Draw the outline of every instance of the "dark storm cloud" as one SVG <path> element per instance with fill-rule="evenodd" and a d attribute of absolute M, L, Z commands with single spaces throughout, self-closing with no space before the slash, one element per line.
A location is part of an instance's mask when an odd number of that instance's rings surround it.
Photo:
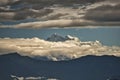
<path fill-rule="evenodd" d="M 30 10 L 21 11 L 17 12 L 15 16 L 14 17 L 15 20 L 19 20 L 29 18 L 35 18 L 43 16 L 48 14 L 54 11 L 51 9 L 44 9 L 40 10 L 28 9 Z"/>
<path fill-rule="evenodd" d="M 22 22 L 16 25 L 14 25 L 14 28 L 40 28 L 49 27 L 47 28 L 56 27 L 62 27 L 81 26 L 97 26 L 102 25 L 100 26 L 107 25 L 120 25 L 120 15 L 119 17 L 120 11 L 120 0 L 0 0 L 0 24 L 3 26 L 0 26 L 0 27 L 4 27 L 3 23 L 2 22 L 12 21 L 14 22 L 22 20 L 34 19 L 38 21 L 36 22 L 32 22 L 22 23 Z M 81 5 L 77 5 L 77 8 L 73 8 L 76 7 L 76 4 L 82 4 L 82 7 Z M 83 7 L 85 8 L 80 8 Z M 91 4 L 88 4 L 89 3 Z"/>
<path fill-rule="evenodd" d="M 86 13 L 84 18 L 88 20 L 101 21 L 105 22 L 103 21 L 108 22 L 112 21 L 113 22 L 120 21 L 120 4 L 118 4 L 113 6 L 111 5 L 104 5 L 97 7 L 93 9 L 88 10 L 87 13 Z"/>
<path fill-rule="evenodd" d="M 20 0 L 0 0 L 0 6 L 10 5 L 19 3 Z"/>
<path fill-rule="evenodd" d="M 45 5 L 59 4 L 64 5 L 68 5 L 76 3 L 78 4 L 81 3 L 79 4 L 84 3 L 92 3 L 101 1 L 105 1 L 103 0 L 23 0 L 21 1 L 26 2 L 32 4 L 30 3 L 34 4 L 39 3 L 42 5 L 46 4 Z"/>
<path fill-rule="evenodd" d="M 0 15 L 0 21 L 4 21 L 7 20 L 5 21 L 10 20 L 22 20 L 28 18 L 35 18 L 43 16 L 48 14 L 54 11 L 51 9 L 44 9 L 38 10 L 30 9 L 26 9 L 24 10 L 16 11 L 12 11 L 8 12 L 10 11 L 1 12 Z"/>
<path fill-rule="evenodd" d="M 23 20 L 27 18 L 41 18 L 39 17 L 46 15 L 44 16 L 48 16 L 45 18 L 52 19 L 57 19 L 62 16 L 67 15 L 63 13 L 64 14 L 60 13 L 56 13 L 52 15 L 47 15 L 52 12 L 54 11 L 51 9 L 43 9 L 50 6 L 51 6 L 55 4 L 59 4 L 63 6 L 68 5 L 73 5 L 75 3 L 79 4 L 80 2 L 80 4 L 84 3 L 88 3 L 88 2 L 92 3 L 100 1 L 104 1 L 102 0 L 88 0 L 90 1 L 86 0 L 0 0 L 0 21 L 21 20 Z M 19 6 L 19 8 L 15 8 L 17 6 Z M 14 7 L 15 9 L 11 9 Z"/>
<path fill-rule="evenodd" d="M 101 1 L 105 1 L 103 0 L 0 0 L 0 5 L 11 5 L 22 4 L 26 3 L 27 4 L 39 4 L 39 6 L 49 6 L 55 4 L 68 5 L 70 5 L 76 3 L 78 4 L 81 3 L 79 4 L 84 3 L 92 3 Z"/>
<path fill-rule="evenodd" d="M 45 17 L 44 19 L 47 20 L 55 20 L 60 19 L 60 17 L 68 15 L 67 13 L 65 14 L 66 13 L 61 14 L 63 13 L 57 13 L 55 14 L 54 14 L 46 16 Z"/>

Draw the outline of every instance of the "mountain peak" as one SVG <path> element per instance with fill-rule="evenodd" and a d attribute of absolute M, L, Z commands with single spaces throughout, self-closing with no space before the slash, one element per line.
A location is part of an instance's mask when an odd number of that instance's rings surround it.
<path fill-rule="evenodd" d="M 49 38 L 48 36 L 47 41 L 57 42 L 61 41 L 72 40 L 80 40 L 78 38 L 70 36 L 71 35 L 63 36 L 62 36 L 56 33 L 52 34 Z"/>

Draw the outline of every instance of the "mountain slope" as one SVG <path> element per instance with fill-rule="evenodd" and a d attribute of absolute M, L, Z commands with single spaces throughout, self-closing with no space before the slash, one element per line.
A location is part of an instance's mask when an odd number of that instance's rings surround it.
<path fill-rule="evenodd" d="M 15 53 L 16 54 L 9 54 L 0 56 L 0 80 L 11 80 L 10 75 L 21 76 L 25 77 L 36 76 L 54 77 L 61 80 L 105 80 L 110 77 L 115 76 L 119 76 L 120 74 L 120 58 L 112 56 L 103 56 L 99 57 L 93 56 L 86 56 L 78 59 L 67 61 L 60 61 L 56 62 L 50 61 L 42 61 L 33 59 L 28 57 L 24 57 L 19 55 Z"/>

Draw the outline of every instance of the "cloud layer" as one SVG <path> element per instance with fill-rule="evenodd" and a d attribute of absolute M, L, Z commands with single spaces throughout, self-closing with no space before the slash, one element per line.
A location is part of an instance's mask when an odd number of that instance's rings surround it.
<path fill-rule="evenodd" d="M 86 23 L 82 20 L 67 20 L 61 19 L 59 20 L 53 20 L 43 21 L 33 22 L 27 23 L 23 23 L 13 26 L 15 28 L 45 28 L 58 27 L 62 27 L 60 28 L 65 27 L 69 27 L 67 26 L 71 27 L 76 26 L 85 25 Z M 88 23 L 89 23 L 89 22 L 88 21 Z M 9 26 L 8 25 L 8 27 L 9 27 Z"/>
<path fill-rule="evenodd" d="M 67 27 L 76 26 L 80 27 L 93 25 L 91 26 L 119 26 L 120 24 L 120 15 L 119 17 L 120 11 L 120 0 L 82 0 L 83 1 L 77 0 L 68 0 L 64 1 L 54 0 L 36 0 L 10 0 L 12 1 L 6 0 L 0 0 L 0 28 L 6 28 L 7 25 L 3 23 L 6 22 L 12 22 L 21 21 L 20 24 L 15 25 L 11 25 L 14 26 L 9 28 L 37 28 L 35 27 L 40 28 L 49 27 L 49 28 L 54 27 Z M 30 20 L 28 19 L 33 19 L 38 22 L 27 21 L 29 22 L 27 23 L 23 23 L 24 20 L 27 20 L 25 19 Z M 33 25 L 36 27 L 31 26 L 31 23 Z M 21 25 L 22 23 L 22 27 Z M 62 23 L 63 22 L 65 23 Z"/>
<path fill-rule="evenodd" d="M 83 56 L 90 55 L 102 56 L 103 55 L 112 55 L 120 57 L 120 47 L 114 46 L 111 47 L 102 45 L 99 41 L 94 41 L 96 42 L 90 41 L 86 42 L 82 42 L 77 39 L 73 40 L 68 40 L 61 42 L 62 41 L 54 42 L 47 41 L 37 38 L 25 38 L 27 39 L 21 38 L 0 38 L 0 55 L 2 55 L 10 53 L 16 52 L 23 56 L 27 56 L 38 59 L 45 60 L 59 61 L 64 60 L 69 60 L 79 58 Z"/>
<path fill-rule="evenodd" d="M 116 4 L 118 5 L 104 5 L 97 7 L 93 9 L 88 10 L 88 11 L 85 16 L 85 19 L 90 20 L 98 21 L 105 22 L 120 22 L 120 14 L 119 16 L 120 12 L 120 4 Z"/>

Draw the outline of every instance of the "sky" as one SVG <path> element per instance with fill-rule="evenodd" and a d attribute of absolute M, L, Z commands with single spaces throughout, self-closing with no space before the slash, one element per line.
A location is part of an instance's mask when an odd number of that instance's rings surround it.
<path fill-rule="evenodd" d="M 113 56 L 119 59 L 120 55 L 120 4 L 120 0 L 0 0 L 0 56 L 8 54 L 18 53 L 21 56 L 29 57 L 33 59 L 41 60 L 46 61 L 66 61 L 79 58 L 90 55 L 95 56 Z M 11 78 L 16 78 L 20 80 L 25 79 L 44 79 L 44 78 L 48 80 L 59 80 L 59 77 L 58 79 L 54 78 L 40 77 L 24 77 L 26 76 L 20 77 L 23 75 L 15 75 L 11 74 Z M 119 70 L 116 65 L 110 63 L 112 69 L 110 69 L 115 71 L 112 71 L 118 73 L 120 72 L 115 70 Z M 7 64 L 6 61 L 8 60 L 2 60 L 3 64 Z M 30 69 L 31 66 L 26 66 L 32 71 L 34 71 L 33 68 Z M 115 74 L 108 70 L 108 74 L 109 73 Z M 105 64 L 109 66 L 109 65 L 105 63 L 104 62 L 101 64 Z M 71 67 L 74 66 L 76 67 L 73 63 Z M 113 69 L 112 66 L 113 66 L 117 67 Z M 92 76 L 90 74 L 88 78 Z M 49 73 L 47 70 L 44 71 Z M 98 70 L 95 70 L 95 74 L 96 72 Z M 102 74 L 103 76 L 104 72 L 104 70 Z M 77 74 L 72 73 L 75 75 Z M 69 72 L 69 67 L 68 70 Z M 5 73 L 0 73 L 3 74 Z"/>
<path fill-rule="evenodd" d="M 119 37 L 120 29 L 119 30 L 120 22 L 120 0 L 64 0 L 13 0 L 0 0 L 0 46 L 0 55 L 17 52 L 18 53 L 23 56 L 36 57 L 36 56 L 40 57 L 40 59 L 46 58 L 49 60 L 57 61 L 64 60 L 68 60 L 77 58 L 88 55 L 97 55 L 95 56 L 109 55 L 120 56 L 120 41 Z M 60 33 L 61 37 L 65 36 L 70 35 L 71 40 L 60 41 L 56 42 L 46 41 L 46 38 L 55 33 Z M 106 27 L 111 27 L 110 29 Z"/>
<path fill-rule="evenodd" d="M 120 40 L 119 36 L 120 32 L 120 28 L 80 28 L 56 29 L 16 29 L 8 29 L 2 28 L 4 29 L 0 29 L 0 45 L 3 45 L 1 46 L 0 47 L 0 55 L 10 54 L 16 52 L 22 56 L 27 56 L 35 59 L 55 61 L 68 60 L 79 58 L 84 56 L 91 55 L 100 56 L 107 55 L 111 56 L 112 55 L 118 57 L 120 56 Z"/>
<path fill-rule="evenodd" d="M 78 26 L 76 27 L 93 26 L 119 26 L 120 24 L 120 0 L 64 0 L 66 1 L 58 0 L 0 0 L 0 28 L 7 28 L 5 27 L 14 28 L 51 28 L 56 27 L 60 28 Z"/>

